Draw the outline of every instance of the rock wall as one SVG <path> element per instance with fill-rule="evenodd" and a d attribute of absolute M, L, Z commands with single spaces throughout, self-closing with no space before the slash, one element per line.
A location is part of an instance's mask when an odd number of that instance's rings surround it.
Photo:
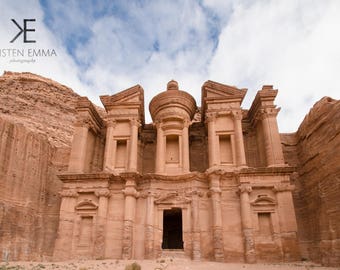
<path fill-rule="evenodd" d="M 281 138 L 284 150 L 285 158 L 289 165 L 297 167 L 297 174 L 293 174 L 292 181 L 295 185 L 294 200 L 297 219 L 301 253 L 303 258 L 312 260 L 327 265 L 335 266 L 340 264 L 340 147 L 340 101 L 325 97 L 315 104 L 300 126 L 297 132 L 292 134 L 282 134 Z"/>
<path fill-rule="evenodd" d="M 0 118 L 0 234 L 0 255 L 4 261 L 9 260 L 38 260 L 52 255 L 58 222 L 58 216 L 60 201 L 59 197 L 57 193 L 61 186 L 61 182 L 56 176 L 57 168 L 53 163 L 53 159 L 59 152 L 49 144 L 46 136 L 29 131 L 22 124 L 14 124 Z"/>
<path fill-rule="evenodd" d="M 74 104 L 78 96 L 72 90 L 53 81 L 30 73 L 20 73 L 6 72 L 0 79 L 0 215 L 0 255 L 2 260 L 41 260 L 50 258 L 53 252 L 59 220 L 60 199 L 58 192 L 61 188 L 61 182 L 56 175 L 67 168 L 75 118 Z"/>
<path fill-rule="evenodd" d="M 25 73 L 5 72 L 3 76 L 0 76 L 0 117 L 14 123 L 20 123 L 24 124 L 26 128 L 37 133 L 47 135 L 48 142 L 57 147 L 70 147 L 74 129 L 73 124 L 75 120 L 75 104 L 79 96 L 69 88 L 51 80 L 37 75 L 26 72 Z"/>

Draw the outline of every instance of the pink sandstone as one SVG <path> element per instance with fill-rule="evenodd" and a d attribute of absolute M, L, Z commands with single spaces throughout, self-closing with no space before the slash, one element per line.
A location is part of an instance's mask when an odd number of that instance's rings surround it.
<path fill-rule="evenodd" d="M 144 95 L 142 87 L 137 85 L 113 95 L 100 96 L 106 112 L 95 106 L 85 97 L 78 97 L 71 89 L 37 75 L 25 73 L 6 73 L 0 80 L 1 117 L 0 128 L 1 189 L 0 202 L 2 208 L 0 236 L 0 250 L 3 258 L 14 260 L 46 259 L 63 260 L 79 258 L 96 259 L 151 259 L 169 255 L 186 257 L 195 260 L 211 260 L 229 262 L 262 262 L 293 261 L 305 258 L 331 265 L 339 265 L 339 182 L 339 101 L 326 98 L 317 103 L 295 134 L 279 134 L 276 117 L 279 110 L 274 103 L 277 92 L 272 86 L 265 86 L 258 92 L 250 110 L 241 109 L 241 104 L 247 90 L 209 81 L 202 85 L 202 107 L 198 108 L 194 99 L 187 92 L 180 90 L 177 81 L 169 81 L 166 90 L 153 98 L 150 107 L 153 124 L 144 123 Z"/>

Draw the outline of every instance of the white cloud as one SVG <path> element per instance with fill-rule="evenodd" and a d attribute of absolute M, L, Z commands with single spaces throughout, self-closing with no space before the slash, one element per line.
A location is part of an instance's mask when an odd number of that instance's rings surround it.
<path fill-rule="evenodd" d="M 305 115 L 314 103 L 324 95 L 328 95 L 339 99 L 339 84 L 340 56 L 339 52 L 340 44 L 340 37 L 337 33 L 340 25 L 340 1 L 257 1 L 250 5 L 234 4 L 232 16 L 220 35 L 218 48 L 210 66 L 210 78 L 225 83 L 250 88 L 244 106 L 248 108 L 256 93 L 264 84 L 273 84 L 279 91 L 276 103 L 283 108 L 278 118 L 280 131 L 285 132 L 295 131 Z"/>
<path fill-rule="evenodd" d="M 0 70 L 29 71 L 51 78 L 74 89 L 79 94 L 88 96 L 95 104 L 100 104 L 99 95 L 112 94 L 137 84 L 141 84 L 145 91 L 145 104 L 147 120 L 149 122 L 148 104 L 152 97 L 165 89 L 167 82 L 171 79 L 178 80 L 181 89 L 191 92 L 199 105 L 202 83 L 209 79 L 223 83 L 249 89 L 243 108 L 248 108 L 256 93 L 264 84 L 272 84 L 280 90 L 276 103 L 283 108 L 278 119 L 281 132 L 295 131 L 310 107 L 325 94 L 339 99 L 339 79 L 337 74 L 340 69 L 340 37 L 337 33 L 340 23 L 340 1 L 320 1 L 249 1 L 216 0 L 192 1 L 164 1 L 130 2 L 102 1 L 94 3 L 81 1 L 46 1 L 43 7 L 36 1 L 20 1 L 6 0 L 1 2 L 5 13 L 0 20 L 0 48 L 16 47 L 20 43 L 10 44 L 9 40 L 14 36 L 17 30 L 10 19 L 37 18 L 35 35 L 38 42 L 33 47 L 52 48 L 56 50 L 58 57 L 41 59 L 35 64 L 9 63 L 8 58 L 0 58 Z"/>
<path fill-rule="evenodd" d="M 43 13 L 39 4 L 37 1 L 26 1 L 24 5 L 21 1 L 6 0 L 1 2 L 5 10 L 5 14 L 2 15 L 0 21 L 0 49 L 25 49 L 26 53 L 28 48 L 43 49 L 54 49 L 57 55 L 56 57 L 34 57 L 36 63 L 29 63 L 9 62 L 13 57 L 8 56 L 4 57 L 0 57 L 0 71 L 1 75 L 5 70 L 22 72 L 26 71 L 38 74 L 57 81 L 71 88 L 80 95 L 87 95 L 91 96 L 91 93 L 86 85 L 83 84 L 78 78 L 78 68 L 71 57 L 67 53 L 59 41 L 55 38 L 53 34 L 43 23 Z M 28 33 L 28 39 L 36 40 L 36 43 L 23 43 L 23 35 L 19 36 L 17 40 L 12 43 L 9 42 L 17 34 L 19 30 L 10 19 L 15 19 L 22 27 L 23 19 L 36 19 L 36 21 L 28 24 L 28 28 L 34 28 L 35 32 Z M 30 58 L 26 56 L 23 58 L 27 59 Z"/>

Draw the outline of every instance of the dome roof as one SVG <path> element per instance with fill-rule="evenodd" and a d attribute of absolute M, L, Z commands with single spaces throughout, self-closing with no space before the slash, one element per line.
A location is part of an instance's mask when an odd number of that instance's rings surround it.
<path fill-rule="evenodd" d="M 153 121 L 157 120 L 161 120 L 166 118 L 179 117 L 183 118 L 183 117 L 187 118 L 192 119 L 196 111 L 196 103 L 193 97 L 188 93 L 184 91 L 179 90 L 177 81 L 172 80 L 167 83 L 167 90 L 159 94 L 152 99 L 150 103 L 149 108 Z"/>

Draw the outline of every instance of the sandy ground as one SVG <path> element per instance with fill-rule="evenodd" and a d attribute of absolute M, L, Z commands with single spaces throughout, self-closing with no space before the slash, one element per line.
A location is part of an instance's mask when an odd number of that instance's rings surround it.
<path fill-rule="evenodd" d="M 149 260 L 133 260 L 129 261 L 123 260 L 78 260 L 62 262 L 17 262 L 0 263 L 0 270 L 18 270 L 22 269 L 33 270 L 59 270 L 63 269 L 68 270 L 96 270 L 94 269 L 103 270 L 124 270 L 127 265 L 137 262 L 141 267 L 142 270 L 240 270 L 238 269 L 245 270 L 318 270 L 316 269 L 331 270 L 340 269 L 340 267 L 322 267 L 319 265 L 307 262 L 303 262 L 279 264 L 271 263 L 273 264 L 252 264 L 230 263 L 204 262 L 195 262 L 186 259 L 166 258 L 167 259 Z"/>

